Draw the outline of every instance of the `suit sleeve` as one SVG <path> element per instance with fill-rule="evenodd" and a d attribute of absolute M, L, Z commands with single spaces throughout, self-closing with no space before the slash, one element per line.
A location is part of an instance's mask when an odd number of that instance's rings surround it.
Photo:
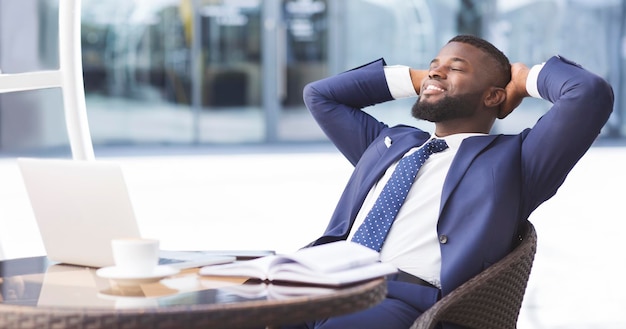
<path fill-rule="evenodd" d="M 525 136 L 522 147 L 523 174 L 524 184 L 527 188 L 523 195 L 527 196 L 528 213 L 553 195 L 565 179 L 568 173 L 589 148 L 598 136 L 602 128 L 607 121 L 613 108 L 614 96 L 611 86 L 602 78 L 559 56 L 549 59 L 539 74 L 537 84 L 540 95 L 554 104 L 551 108 Z"/>
<path fill-rule="evenodd" d="M 365 107 L 392 100 L 384 73 L 384 59 L 378 60 L 335 76 L 311 83 L 304 87 L 303 95 L 305 104 L 320 127 L 329 138 L 352 164 L 356 164 L 368 146 L 387 126 L 361 110 Z"/>

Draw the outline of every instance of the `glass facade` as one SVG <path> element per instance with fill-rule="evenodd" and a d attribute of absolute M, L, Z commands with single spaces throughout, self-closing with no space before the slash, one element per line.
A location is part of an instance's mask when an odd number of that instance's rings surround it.
<path fill-rule="evenodd" d="M 558 53 L 570 58 L 609 80 L 616 93 L 616 110 L 601 135 L 606 139 L 619 139 L 626 135 L 624 95 L 626 0 L 384 0 L 134 0 L 83 0 L 82 36 L 84 77 L 90 128 L 95 146 L 118 145 L 197 145 L 326 141 L 324 136 L 304 107 L 301 95 L 304 84 L 382 57 L 390 64 L 404 64 L 424 69 L 443 44 L 455 34 L 468 33 L 483 36 L 501 48 L 512 60 L 532 65 Z M 0 1 L 0 69 L 7 73 L 54 67 L 58 64 L 57 51 L 56 8 L 59 0 Z M 67 144 L 61 112 L 62 101 L 59 91 L 0 94 L 0 154 L 59 148 Z M 549 106 L 544 101 L 528 100 L 512 116 L 496 124 L 493 132 L 516 132 L 532 125 Z M 368 110 L 389 124 L 408 123 L 431 129 L 427 123 L 415 122 L 408 110 L 414 99 L 380 105 Z"/>

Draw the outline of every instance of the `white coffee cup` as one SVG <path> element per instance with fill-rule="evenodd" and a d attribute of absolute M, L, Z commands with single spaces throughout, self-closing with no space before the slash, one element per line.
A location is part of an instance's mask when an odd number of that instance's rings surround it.
<path fill-rule="evenodd" d="M 113 239 L 111 242 L 113 257 L 116 268 L 122 273 L 133 276 L 150 275 L 158 265 L 159 241 L 155 239 L 125 238 L 123 239 Z"/>

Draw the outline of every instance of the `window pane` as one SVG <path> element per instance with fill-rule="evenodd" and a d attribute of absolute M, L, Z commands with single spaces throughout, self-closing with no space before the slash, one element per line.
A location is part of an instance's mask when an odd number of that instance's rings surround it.
<path fill-rule="evenodd" d="M 262 100 L 261 77 L 261 2 L 253 0 L 243 1 L 213 1 L 199 9 L 201 20 L 201 47 L 202 79 L 202 112 L 200 116 L 200 134 L 202 142 L 237 142 L 260 141 L 264 140 L 264 118 L 261 106 Z"/>
<path fill-rule="evenodd" d="M 260 107 L 259 23 L 260 19 L 258 1 L 220 1 L 194 8 L 191 1 L 100 1 L 84 0 L 83 29 L 83 52 L 86 93 L 94 143 L 100 144 L 121 143 L 172 143 L 260 141 L 263 136 L 263 120 Z M 194 67 L 192 59 L 194 24 L 199 24 L 199 65 Z M 198 105 L 193 103 L 193 88 L 199 88 L 201 95 Z M 200 81 L 193 80 L 193 70 L 200 70 Z"/>

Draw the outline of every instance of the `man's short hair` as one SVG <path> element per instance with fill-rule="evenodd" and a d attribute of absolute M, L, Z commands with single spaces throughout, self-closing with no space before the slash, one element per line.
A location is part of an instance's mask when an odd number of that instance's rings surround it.
<path fill-rule="evenodd" d="M 489 42 L 481 38 L 471 35 L 459 35 L 452 38 L 448 43 L 453 42 L 458 42 L 471 45 L 483 51 L 497 62 L 498 66 L 498 70 L 497 74 L 498 84 L 501 87 L 505 87 L 511 79 L 511 66 L 509 60 L 505 54 Z"/>

